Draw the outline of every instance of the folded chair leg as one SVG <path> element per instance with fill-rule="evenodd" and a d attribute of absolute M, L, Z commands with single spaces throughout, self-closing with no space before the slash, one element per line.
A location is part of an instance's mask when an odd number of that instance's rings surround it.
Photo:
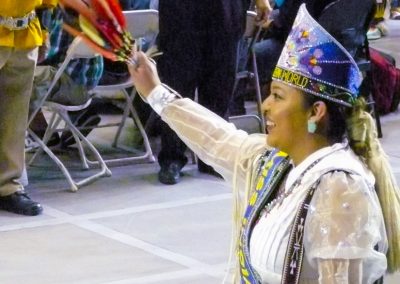
<path fill-rule="evenodd" d="M 153 155 L 150 143 L 146 132 L 134 107 L 133 106 L 133 100 L 136 93 L 136 91 L 132 92 L 132 96 L 127 93 L 125 89 L 124 92 L 127 100 L 130 112 L 132 114 L 132 118 L 134 122 L 139 130 L 143 139 L 145 150 L 144 158 L 148 158 L 150 162 L 154 162 L 155 160 L 154 156 Z"/>
<path fill-rule="evenodd" d="M 61 122 L 61 118 L 55 113 L 53 113 L 51 117 L 42 140 L 37 135 L 35 136 L 39 138 L 44 145 L 47 145 L 48 140 L 57 128 L 60 122 Z M 32 156 L 28 163 L 28 166 L 32 164 L 36 158 L 38 156 L 42 153 L 44 149 L 41 146 Z"/>
<path fill-rule="evenodd" d="M 79 186 L 74 182 L 69 172 L 65 167 L 64 165 L 54 154 L 32 130 L 28 128 L 28 132 L 32 137 L 40 146 L 41 149 L 45 152 L 46 152 L 49 157 L 55 162 L 62 172 L 67 180 L 67 181 L 70 186 L 71 191 L 75 192 L 77 191 Z"/>
<path fill-rule="evenodd" d="M 78 144 L 79 143 L 83 144 L 77 148 L 82 147 L 82 156 L 86 164 L 87 160 L 82 146 L 85 146 L 91 151 L 100 167 L 100 171 L 99 172 L 76 183 L 78 187 L 85 185 L 94 181 L 101 177 L 106 176 L 111 176 L 111 173 L 103 159 L 97 150 L 93 145 L 76 127 L 71 121 L 66 111 L 63 110 L 58 112 L 65 122 L 67 127 L 72 133 Z"/>
<path fill-rule="evenodd" d="M 264 116 L 262 112 L 262 98 L 261 94 L 259 78 L 255 52 L 252 49 L 251 54 L 254 78 L 253 76 L 253 79 L 256 91 L 257 108 L 261 123 L 260 130 L 261 134 L 266 132 L 265 127 L 265 120 Z"/>
<path fill-rule="evenodd" d="M 112 146 L 116 148 L 118 147 L 118 141 L 120 136 L 122 132 L 122 130 L 126 122 L 126 120 L 129 115 L 129 110 L 128 103 L 127 101 L 126 106 L 123 111 L 122 118 L 120 123 L 118 126 L 117 132 L 115 136 L 113 141 Z"/>
<path fill-rule="evenodd" d="M 81 142 L 79 138 L 76 134 L 75 131 L 71 131 L 73 137 L 77 145 L 78 150 L 82 165 L 82 168 L 86 170 L 90 168 L 88 164 L 86 156 Z M 63 110 L 59 110 L 58 113 L 62 118 L 68 126 L 73 124 L 67 111 Z"/>
<path fill-rule="evenodd" d="M 82 168 L 87 170 L 88 169 L 90 168 L 87 161 L 89 160 L 86 157 L 85 151 L 84 151 L 82 143 L 77 134 L 73 133 L 72 134 L 76 142 L 78 150 L 82 165 Z"/>

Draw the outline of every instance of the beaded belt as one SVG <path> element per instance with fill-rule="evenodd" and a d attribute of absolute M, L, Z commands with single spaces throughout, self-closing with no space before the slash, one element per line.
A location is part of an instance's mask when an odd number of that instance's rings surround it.
<path fill-rule="evenodd" d="M 36 16 L 36 15 L 35 11 L 30 12 L 24 16 L 19 18 L 13 17 L 6 17 L 0 16 L 0 26 L 2 26 L 10 30 L 22 30 L 27 28 L 29 24 Z"/>

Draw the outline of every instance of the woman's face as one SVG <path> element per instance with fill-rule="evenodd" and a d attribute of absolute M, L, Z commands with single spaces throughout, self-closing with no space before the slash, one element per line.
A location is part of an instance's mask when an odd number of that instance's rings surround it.
<path fill-rule="evenodd" d="M 305 137 L 307 136 L 307 122 L 311 112 L 305 109 L 303 99 L 304 94 L 299 90 L 279 82 L 273 81 L 271 85 L 271 92 L 267 99 L 264 100 L 262 107 L 266 122 L 267 144 L 273 147 L 277 148 L 290 154 L 292 149 L 296 149 L 293 147 L 301 147 L 302 141 L 306 141 Z"/>

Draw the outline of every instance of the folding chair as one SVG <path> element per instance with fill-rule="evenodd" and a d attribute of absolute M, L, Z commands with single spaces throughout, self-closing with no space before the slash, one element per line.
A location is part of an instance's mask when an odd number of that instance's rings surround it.
<path fill-rule="evenodd" d="M 148 137 L 142 124 L 133 105 L 133 100 L 136 94 L 136 90 L 134 87 L 131 93 L 128 93 L 127 89 L 135 86 L 130 76 L 126 81 L 121 83 L 108 85 L 99 85 L 91 92 L 96 95 L 101 93 L 120 92 L 123 94 L 125 101 L 122 118 L 120 122 L 116 124 L 99 125 L 98 127 L 103 127 L 118 126 L 118 127 L 112 146 L 117 148 L 119 138 L 126 121 L 130 114 L 143 139 L 144 151 L 143 155 L 111 159 L 104 160 L 108 163 L 126 163 L 128 162 L 146 159 L 150 162 L 154 162 L 155 160 L 151 148 Z M 144 39 L 149 49 L 155 46 L 156 38 L 158 34 L 158 11 L 149 9 L 150 10 L 145 10 L 123 11 L 127 22 L 127 27 L 129 31 L 136 40 L 140 48 Z"/>
<path fill-rule="evenodd" d="M 39 145 L 40 147 L 33 155 L 27 165 L 31 165 L 35 159 L 42 151 L 46 152 L 49 156 L 58 166 L 66 178 L 72 191 L 76 191 L 82 186 L 92 182 L 103 176 L 111 176 L 111 172 L 97 150 L 92 144 L 76 127 L 72 122 L 68 114 L 69 111 L 78 111 L 84 109 L 91 103 L 91 99 L 82 105 L 72 106 L 63 105 L 58 103 L 47 101 L 47 99 L 69 63 L 72 59 L 81 58 L 89 58 L 95 56 L 94 52 L 86 46 L 81 37 L 76 37 L 68 49 L 65 59 L 58 69 L 45 95 L 41 98 L 37 108 L 33 112 L 30 116 L 28 126 L 41 108 L 51 112 L 51 117 L 42 141 L 32 130 L 28 128 L 28 132 Z M 89 165 L 85 157 L 85 150 L 83 146 L 91 152 L 99 165 L 101 170 L 79 181 L 75 181 L 65 166 L 57 156 L 46 145 L 52 134 L 57 131 L 71 131 L 71 132 L 77 143 L 81 159 L 83 169 L 89 169 Z M 63 129 L 58 128 L 62 123 L 65 125 Z"/>
<path fill-rule="evenodd" d="M 253 84 L 255 91 L 255 95 L 257 106 L 257 114 L 249 114 L 233 116 L 229 117 L 229 121 L 230 121 L 237 125 L 244 125 L 247 123 L 243 123 L 243 119 L 249 119 L 253 120 L 257 123 L 259 132 L 265 133 L 265 123 L 261 108 L 262 102 L 258 73 L 255 53 L 253 49 L 254 43 L 257 41 L 261 31 L 261 27 L 257 27 L 255 23 L 257 14 L 253 11 L 247 11 L 246 26 L 244 34 L 244 38 L 249 44 L 248 49 L 247 60 L 251 60 L 250 65 L 250 70 L 244 70 L 237 73 L 234 85 L 232 97 L 234 97 L 237 91 L 239 82 L 244 79 L 250 80 Z M 248 65 L 246 61 L 246 66 Z"/>

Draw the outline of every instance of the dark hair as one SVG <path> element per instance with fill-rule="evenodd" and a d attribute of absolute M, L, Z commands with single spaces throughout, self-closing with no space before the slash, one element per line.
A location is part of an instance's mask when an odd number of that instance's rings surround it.
<path fill-rule="evenodd" d="M 346 128 L 346 118 L 348 114 L 348 109 L 344 106 L 340 105 L 337 103 L 333 102 L 321 97 L 304 92 L 303 91 L 304 97 L 304 106 L 307 108 L 311 107 L 315 102 L 320 101 L 324 102 L 326 104 L 327 108 L 328 117 L 327 134 L 328 141 L 331 143 L 335 143 L 342 142 L 347 135 Z"/>

